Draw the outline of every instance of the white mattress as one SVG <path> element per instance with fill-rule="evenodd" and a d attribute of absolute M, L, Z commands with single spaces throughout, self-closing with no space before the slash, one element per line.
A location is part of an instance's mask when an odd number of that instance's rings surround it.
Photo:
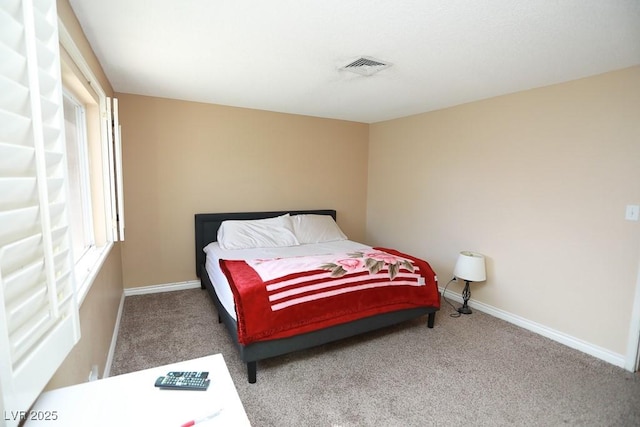
<path fill-rule="evenodd" d="M 222 305 L 231 316 L 236 319 L 235 305 L 233 295 L 229 284 L 224 273 L 220 269 L 219 262 L 221 259 L 232 260 L 247 260 L 259 258 L 268 258 L 302 256 L 313 255 L 321 255 L 336 252 L 346 252 L 371 249 L 371 247 L 360 243 L 348 240 L 336 241 L 287 247 L 269 248 L 226 250 L 220 247 L 217 242 L 213 242 L 207 245 L 204 249 L 206 256 L 205 266 L 214 288 Z"/>

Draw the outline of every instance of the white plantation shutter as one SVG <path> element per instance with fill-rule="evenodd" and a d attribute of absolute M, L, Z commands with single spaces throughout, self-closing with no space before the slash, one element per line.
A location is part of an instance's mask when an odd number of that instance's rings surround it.
<path fill-rule="evenodd" d="M 2 0 L 0 13 L 0 139 L 0 381 L 5 419 L 9 425 L 17 424 L 17 420 L 6 418 L 13 411 L 27 410 L 50 379 L 79 338 L 78 310 L 76 300 L 72 257 L 67 215 L 65 146 L 56 5 L 55 0 Z"/>
<path fill-rule="evenodd" d="M 116 177 L 117 191 L 117 204 L 118 214 L 117 218 L 118 226 L 118 235 L 120 241 L 124 241 L 124 232 L 125 228 L 124 215 L 124 202 L 123 187 L 122 164 L 122 154 L 121 131 L 121 127 L 119 123 L 118 101 L 115 97 L 113 100 L 113 107 L 114 127 L 113 131 L 114 137 L 114 150 L 115 154 L 114 165 Z"/>
<path fill-rule="evenodd" d="M 119 123 L 118 110 L 118 100 L 115 98 L 106 97 L 107 126 L 108 130 L 107 136 L 109 156 L 111 201 L 112 221 L 113 226 L 112 237 L 114 241 L 124 241 L 124 230 L 125 226 L 124 219 L 124 204 L 123 189 L 122 166 L 121 131 Z"/>

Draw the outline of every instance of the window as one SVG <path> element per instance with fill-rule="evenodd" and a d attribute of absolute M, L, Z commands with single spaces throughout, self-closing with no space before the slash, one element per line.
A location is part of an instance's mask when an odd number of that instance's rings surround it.
<path fill-rule="evenodd" d="M 107 117 L 107 111 L 101 114 L 101 105 L 106 105 L 109 100 L 96 83 L 88 84 L 93 79 L 92 75 L 85 75 L 78 63 L 83 58 L 75 58 L 66 49 L 73 50 L 73 45 L 62 45 L 61 52 L 61 71 L 63 91 L 63 103 L 69 198 L 68 206 L 78 300 L 81 304 L 89 290 L 95 276 L 113 241 L 118 237 L 114 226 L 117 222 L 117 212 L 115 208 L 115 180 L 112 166 L 114 158 L 112 154 L 112 131 L 113 125 Z"/>
<path fill-rule="evenodd" d="M 89 164 L 87 154 L 88 144 L 86 130 L 86 116 L 84 106 L 74 99 L 69 94 L 65 93 L 63 99 L 65 126 L 68 184 L 69 192 L 69 202 L 68 206 L 74 263 L 78 263 L 94 244 L 93 231 L 93 222 L 91 202 L 91 193 L 89 187 Z"/>
<path fill-rule="evenodd" d="M 59 28 L 55 0 L 8 0 L 0 2 L 0 141 L 0 408 L 7 426 L 19 425 L 21 412 L 28 409 L 80 338 L 79 307 L 114 240 L 119 238 L 116 216 L 116 183 L 114 162 L 118 157 L 119 145 L 112 145 L 113 123 L 106 120 L 110 100 L 106 96 L 96 81 L 65 29 Z"/>

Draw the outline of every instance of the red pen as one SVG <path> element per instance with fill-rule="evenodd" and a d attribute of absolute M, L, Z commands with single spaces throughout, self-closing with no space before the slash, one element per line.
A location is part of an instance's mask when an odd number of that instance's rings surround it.
<path fill-rule="evenodd" d="M 219 409 L 219 410 L 204 417 L 194 420 L 189 421 L 181 425 L 181 427 L 189 427 L 194 426 L 194 425 L 211 419 L 217 416 L 222 410 L 223 409 Z"/>

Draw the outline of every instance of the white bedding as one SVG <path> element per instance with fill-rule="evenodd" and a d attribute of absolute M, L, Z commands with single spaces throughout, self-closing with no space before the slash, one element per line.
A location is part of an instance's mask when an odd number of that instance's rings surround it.
<path fill-rule="evenodd" d="M 229 284 L 219 265 L 220 259 L 235 260 L 249 260 L 259 258 L 292 257 L 297 256 L 320 255 L 336 252 L 347 252 L 372 249 L 371 247 L 360 243 L 348 240 L 340 240 L 327 242 L 284 247 L 241 249 L 229 250 L 221 248 L 218 242 L 213 242 L 207 245 L 204 249 L 206 256 L 205 267 L 220 301 L 228 313 L 236 320 L 235 305 L 233 295 Z"/>

